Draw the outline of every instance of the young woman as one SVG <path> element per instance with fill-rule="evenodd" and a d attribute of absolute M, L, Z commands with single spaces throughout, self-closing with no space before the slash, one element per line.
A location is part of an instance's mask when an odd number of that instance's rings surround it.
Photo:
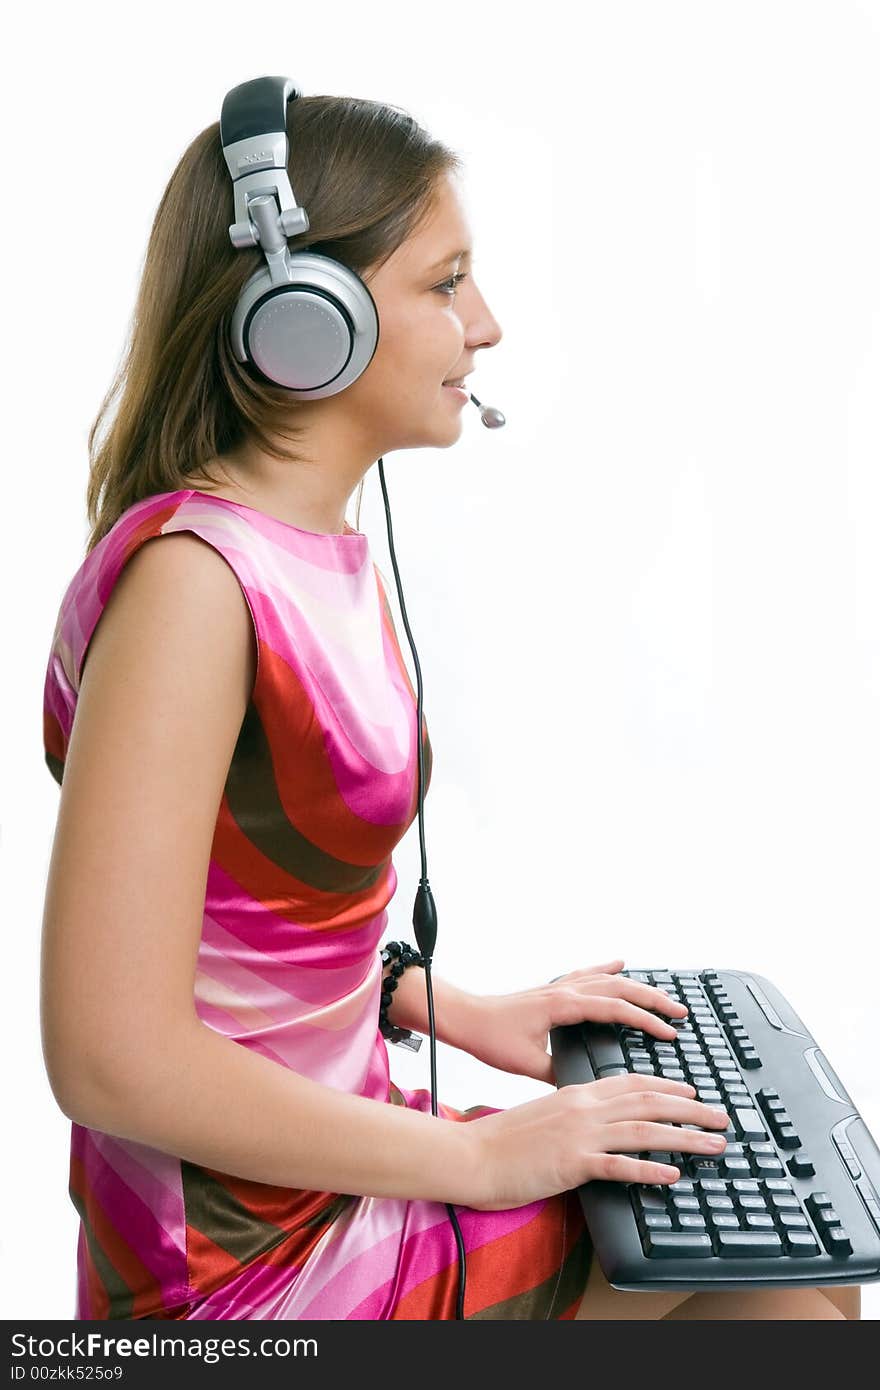
<path fill-rule="evenodd" d="M 76 1318 L 438 1319 L 455 1317 L 459 1261 L 444 1202 L 455 1203 L 468 1255 L 467 1318 L 858 1317 L 858 1290 L 635 1295 L 610 1289 L 593 1257 L 576 1190 L 587 1179 L 669 1183 L 678 1173 L 632 1156 L 652 1149 L 717 1153 L 728 1118 L 673 1081 L 629 1075 L 565 1089 L 505 1110 L 483 1105 L 431 1115 L 429 1092 L 395 1087 L 378 1021 L 388 904 L 398 883 L 391 853 L 416 816 L 417 736 L 431 765 L 427 725 L 416 731 L 415 697 L 367 537 L 344 520 L 349 497 L 376 459 L 396 449 L 451 446 L 460 437 L 463 396 L 443 384 L 464 377 L 502 334 L 473 277 L 470 231 L 457 182 L 459 159 L 403 113 L 368 101 L 302 96 L 289 107 L 290 179 L 311 226 L 291 249 L 316 248 L 357 270 L 374 295 L 382 327 L 377 352 L 362 376 L 332 398 L 293 401 L 235 360 L 226 337 L 232 306 L 263 254 L 230 245 L 232 195 L 217 123 L 195 138 L 173 173 L 152 228 L 129 351 L 90 435 L 88 553 L 63 596 L 45 680 L 45 761 L 62 788 L 45 901 L 41 1011 L 45 1061 L 54 1096 L 71 1122 L 70 1195 L 80 1215 Z M 546 1045 L 551 1024 L 587 1018 L 620 1021 L 667 1038 L 679 1009 L 661 993 L 623 976 L 617 959 L 513 995 L 484 997 L 435 981 L 437 1036 L 492 1065 L 552 1082 Z M 427 1032 L 424 972 L 412 966 L 401 977 L 388 1017 Z"/>

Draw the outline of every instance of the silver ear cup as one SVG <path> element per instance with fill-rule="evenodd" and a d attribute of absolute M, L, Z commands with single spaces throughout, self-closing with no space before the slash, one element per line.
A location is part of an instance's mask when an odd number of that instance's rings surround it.
<path fill-rule="evenodd" d="M 238 362 L 251 361 L 269 380 L 294 392 L 299 399 L 319 398 L 334 395 L 355 381 L 369 365 L 379 341 L 379 315 L 370 291 L 357 274 L 337 260 L 311 252 L 289 252 L 289 280 L 283 284 L 273 283 L 268 267 L 259 269 L 246 283 L 233 312 L 230 327 L 231 348 Z"/>

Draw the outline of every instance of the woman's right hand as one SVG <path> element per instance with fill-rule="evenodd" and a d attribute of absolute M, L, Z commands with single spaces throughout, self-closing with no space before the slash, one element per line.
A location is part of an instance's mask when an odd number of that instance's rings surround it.
<path fill-rule="evenodd" d="M 624 1155 L 650 1151 L 722 1155 L 727 1142 L 716 1143 L 717 1134 L 672 1126 L 697 1125 L 713 1131 L 726 1131 L 729 1122 L 726 1110 L 694 1100 L 694 1087 L 671 1079 L 628 1072 L 583 1084 L 566 1085 L 546 1096 L 467 1122 L 467 1129 L 473 1141 L 478 1190 L 473 1208 L 488 1211 L 512 1208 L 577 1187 L 593 1179 L 646 1184 L 666 1184 L 676 1181 L 681 1171 L 650 1161 Z"/>

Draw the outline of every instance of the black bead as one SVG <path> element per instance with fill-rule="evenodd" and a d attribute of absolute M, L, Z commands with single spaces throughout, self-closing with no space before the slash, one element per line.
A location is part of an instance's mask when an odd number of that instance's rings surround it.
<path fill-rule="evenodd" d="M 386 1039 L 394 1033 L 395 1025 L 391 1024 L 386 1015 L 387 1009 L 391 1002 L 391 997 L 398 984 L 399 978 L 408 966 L 415 964 L 424 966 L 424 960 L 420 953 L 407 942 L 386 942 L 381 953 L 383 965 L 392 962 L 390 972 L 382 977 L 382 992 L 380 996 L 379 1027 L 382 1034 Z"/>

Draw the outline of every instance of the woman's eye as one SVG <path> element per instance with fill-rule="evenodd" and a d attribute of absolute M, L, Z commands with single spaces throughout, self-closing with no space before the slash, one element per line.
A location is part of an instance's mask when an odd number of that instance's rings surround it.
<path fill-rule="evenodd" d="M 453 276 L 447 281 L 435 287 L 439 291 L 448 294 L 454 294 L 458 282 L 466 278 L 467 272 L 459 273 Z"/>

